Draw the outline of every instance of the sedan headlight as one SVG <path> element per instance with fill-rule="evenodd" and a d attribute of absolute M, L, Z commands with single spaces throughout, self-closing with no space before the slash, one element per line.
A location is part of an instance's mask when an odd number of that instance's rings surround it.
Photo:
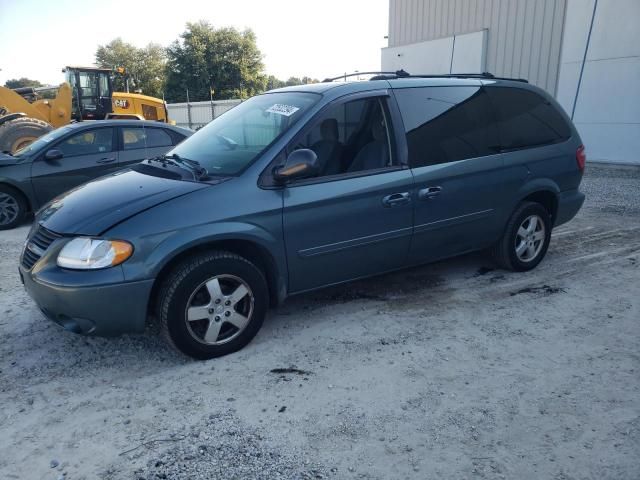
<path fill-rule="evenodd" d="M 106 268 L 121 264 L 131 256 L 133 252 L 133 247 L 129 242 L 118 240 L 109 240 L 94 238 L 78 237 L 68 242 L 62 249 L 57 258 L 57 265 L 63 268 L 85 270 Z"/>

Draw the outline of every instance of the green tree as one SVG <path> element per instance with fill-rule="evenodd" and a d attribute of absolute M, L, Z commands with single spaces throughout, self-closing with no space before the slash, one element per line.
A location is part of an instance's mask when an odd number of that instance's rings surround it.
<path fill-rule="evenodd" d="M 277 78 L 273 75 L 269 75 L 267 79 L 267 83 L 266 88 L 268 90 L 279 88 L 286 86 L 285 82 Z"/>
<path fill-rule="evenodd" d="M 285 82 L 286 87 L 287 86 L 291 86 L 302 85 L 303 83 L 301 78 L 291 76 L 293 77 L 289 77 Z"/>
<path fill-rule="evenodd" d="M 319 81 L 320 80 L 311 78 L 312 77 L 305 76 L 301 78 L 292 76 L 293 77 L 289 77 L 286 81 L 282 82 L 285 86 L 293 86 L 307 84 L 315 83 L 319 83 Z"/>
<path fill-rule="evenodd" d="M 129 85 L 130 91 L 141 90 L 143 94 L 162 98 L 165 82 L 165 66 L 166 60 L 165 49 L 160 45 L 151 43 L 142 49 L 125 42 L 121 38 L 117 38 L 106 45 L 99 46 L 95 56 L 97 64 L 102 67 L 111 68 L 123 67 L 129 79 Z M 124 76 L 116 73 L 113 79 L 114 91 L 126 91 L 126 81 Z"/>
<path fill-rule="evenodd" d="M 306 84 L 319 83 L 319 80 L 306 76 L 301 78 L 297 77 L 290 77 L 285 81 L 279 79 L 273 75 L 268 75 L 266 89 L 270 90 L 287 86 L 294 86 Z"/>
<path fill-rule="evenodd" d="M 209 100 L 212 89 L 214 99 L 247 98 L 265 90 L 268 82 L 267 76 L 263 74 L 262 54 L 257 46 L 255 34 L 250 30 L 239 31 L 234 28 L 214 28 L 207 22 L 202 21 L 195 23 L 187 23 L 186 29 L 175 42 L 167 48 L 167 84 L 166 93 L 167 99 L 173 102 L 186 101 L 187 89 L 191 101 Z"/>
<path fill-rule="evenodd" d="M 7 80 L 4 86 L 11 89 L 19 88 L 24 87 L 41 87 L 45 85 L 38 81 L 34 80 L 24 77 L 17 79 L 11 79 Z"/>

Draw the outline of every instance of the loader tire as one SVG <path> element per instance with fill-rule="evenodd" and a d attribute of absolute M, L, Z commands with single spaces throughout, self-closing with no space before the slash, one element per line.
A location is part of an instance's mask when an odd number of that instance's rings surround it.
<path fill-rule="evenodd" d="M 52 130 L 52 126 L 46 122 L 34 118 L 26 117 L 22 117 L 6 122 L 0 126 L 0 152 L 8 152 L 12 154 L 18 150 L 28 145 L 38 138 Z"/>

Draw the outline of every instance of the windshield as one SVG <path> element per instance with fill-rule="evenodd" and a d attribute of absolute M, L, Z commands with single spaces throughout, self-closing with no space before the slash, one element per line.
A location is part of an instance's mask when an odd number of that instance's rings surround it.
<path fill-rule="evenodd" d="M 240 104 L 214 120 L 177 146 L 170 153 L 186 159 L 197 161 L 212 175 L 234 175 L 245 168 L 282 134 L 288 129 L 314 104 L 321 98 L 317 93 L 283 92 L 256 96 Z"/>
<path fill-rule="evenodd" d="M 49 145 L 54 141 L 66 134 L 73 129 L 69 127 L 62 127 L 48 133 L 45 135 L 39 138 L 32 143 L 15 152 L 13 155 L 15 157 L 22 157 L 27 156 L 34 152 L 38 152 L 40 150 L 45 148 Z"/>

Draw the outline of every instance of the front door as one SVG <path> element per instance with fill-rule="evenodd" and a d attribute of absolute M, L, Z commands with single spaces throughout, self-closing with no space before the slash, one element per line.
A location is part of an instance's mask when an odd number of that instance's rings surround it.
<path fill-rule="evenodd" d="M 55 149 L 60 151 L 64 157 L 56 160 L 45 160 L 44 153 L 32 163 L 32 183 L 36 197 L 40 205 L 65 192 L 86 182 L 116 170 L 118 165 L 114 139 L 115 133 L 114 129 L 109 127 L 104 128 L 84 129 L 80 132 L 74 133 L 51 146 L 49 150 Z"/>
<path fill-rule="evenodd" d="M 409 259 L 415 264 L 485 247 L 499 236 L 501 225 L 496 213 L 506 195 L 507 173 L 504 169 L 495 122 L 487 94 L 479 85 L 423 87 L 393 90 L 404 121 L 410 163 L 415 181 L 415 215 L 414 232 Z"/>
<path fill-rule="evenodd" d="M 294 141 L 288 152 L 301 148 L 313 149 L 318 156 L 321 171 L 317 177 L 292 183 L 283 189 L 283 226 L 288 260 L 290 293 L 294 293 L 386 271 L 400 267 L 406 259 L 412 232 L 413 205 L 411 200 L 412 176 L 410 170 L 400 165 L 391 141 L 392 127 L 385 94 L 350 101 L 346 100 L 326 108 L 316 121 Z"/>

